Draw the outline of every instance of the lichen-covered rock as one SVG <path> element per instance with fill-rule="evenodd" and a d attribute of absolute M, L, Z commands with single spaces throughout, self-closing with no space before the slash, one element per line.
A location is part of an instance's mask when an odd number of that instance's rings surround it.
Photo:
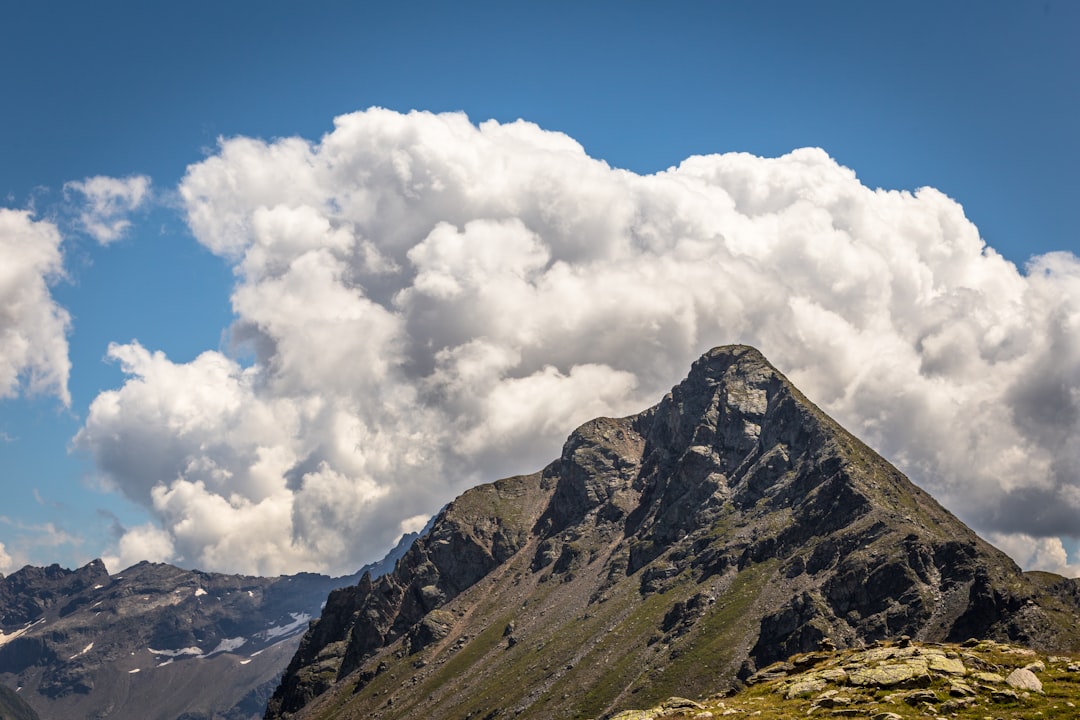
<path fill-rule="evenodd" d="M 655 720 L 661 713 L 657 710 L 641 711 L 643 710 L 628 710 L 619 713 L 611 717 L 610 720 Z"/>
<path fill-rule="evenodd" d="M 823 678 L 811 677 L 793 682 L 784 689 L 784 695 L 788 700 L 797 697 L 808 697 L 818 693 L 826 687 L 826 682 Z"/>
<path fill-rule="evenodd" d="M 908 661 L 907 662 L 884 664 L 865 667 L 848 669 L 848 677 L 851 684 L 858 686 L 871 686 L 883 688 L 889 688 L 902 685 L 910 687 L 929 683 L 930 679 L 926 662 Z"/>
<path fill-rule="evenodd" d="M 660 705 L 661 710 L 668 712 L 679 712 L 700 711 L 705 709 L 700 703 L 686 698 L 676 697 L 670 697 Z"/>
<path fill-rule="evenodd" d="M 936 672 L 962 676 L 967 673 L 967 669 L 959 658 L 952 658 L 941 655 L 929 655 L 927 658 L 927 665 L 929 669 Z"/>

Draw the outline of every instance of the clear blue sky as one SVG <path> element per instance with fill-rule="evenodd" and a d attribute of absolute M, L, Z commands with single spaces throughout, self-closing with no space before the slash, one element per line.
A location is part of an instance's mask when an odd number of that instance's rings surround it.
<path fill-rule="evenodd" d="M 271 139 L 295 134 L 316 141 L 340 114 L 377 105 L 395 110 L 465 111 L 472 121 L 524 119 L 567 134 L 612 166 L 648 174 L 677 164 L 688 155 L 740 151 L 772 157 L 802 146 L 821 147 L 869 186 L 903 190 L 933 185 L 960 203 L 989 245 L 1020 266 L 1031 256 L 1057 250 L 1080 252 L 1075 213 L 1080 192 L 1080 4 L 1072 2 L 697 2 L 515 3 L 205 2 L 19 2 L 0 5 L 0 207 L 33 210 L 63 228 L 66 277 L 52 293 L 72 313 L 70 410 L 50 396 L 0 399 L 1 540 L 9 553 L 36 563 L 79 564 L 103 552 L 117 521 L 128 527 L 147 521 L 145 512 L 116 494 L 94 488 L 92 463 L 67 451 L 95 395 L 124 382 L 118 367 L 103 360 L 109 342 L 137 341 L 180 362 L 219 346 L 230 321 L 232 270 L 193 240 L 170 196 L 188 166 L 214 152 L 219 138 L 242 135 Z M 158 202 L 134 215 L 134 230 L 105 248 L 78 231 L 64 183 L 99 175 L 118 176 L 150 175 Z"/>

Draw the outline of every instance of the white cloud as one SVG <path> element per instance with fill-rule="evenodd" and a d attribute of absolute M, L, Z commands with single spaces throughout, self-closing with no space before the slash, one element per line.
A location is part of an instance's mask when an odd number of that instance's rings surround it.
<path fill-rule="evenodd" d="M 1067 551 L 1059 537 L 1034 537 L 1025 533 L 991 533 L 988 539 L 994 544 L 1004 550 L 1027 569 L 1047 571 L 1070 577 L 1080 577 L 1080 562 L 1070 563 Z"/>
<path fill-rule="evenodd" d="M 5 574 L 10 572 L 13 568 L 13 558 L 6 552 L 4 544 L 0 542 L 0 574 Z"/>
<path fill-rule="evenodd" d="M 0 398 L 13 397 L 24 389 L 32 393 L 46 392 L 54 394 L 67 405 L 70 401 L 67 385 L 70 369 L 67 338 L 70 318 L 66 310 L 57 304 L 50 293 L 49 284 L 63 276 L 60 234 L 55 225 L 45 221 L 35 221 L 30 212 L 0 208 L 0 309 Z"/>
<path fill-rule="evenodd" d="M 154 562 L 163 562 L 174 558 L 175 552 L 170 534 L 152 524 L 148 523 L 127 530 L 119 540 L 117 554 L 102 558 L 110 574 L 118 573 L 143 560 Z"/>
<path fill-rule="evenodd" d="M 74 190 L 84 196 L 85 204 L 79 216 L 80 222 L 85 230 L 101 244 L 105 245 L 121 238 L 131 226 L 128 216 L 142 205 L 150 196 L 151 179 L 143 175 L 135 175 L 124 178 L 97 176 L 65 183 L 64 190 Z"/>
<path fill-rule="evenodd" d="M 248 368 L 215 351 L 182 365 L 133 344 L 110 349 L 130 379 L 96 399 L 76 444 L 92 452 L 106 480 L 152 511 L 184 561 L 210 569 L 268 572 L 303 569 L 350 571 L 384 551 L 408 525 L 478 481 L 541 468 L 576 424 L 595 416 L 628 414 L 656 402 L 706 348 L 735 341 L 756 345 L 817 403 L 875 446 L 979 530 L 1046 540 L 1080 535 L 1080 313 L 1080 260 L 1066 253 L 1041 256 L 1024 273 L 986 247 L 958 203 L 927 187 L 914 193 L 870 189 L 819 149 L 802 149 L 773 160 L 738 154 L 691 158 L 665 172 L 643 177 L 590 158 L 574 140 L 524 122 L 472 124 L 461 114 L 395 113 L 377 109 L 341 117 L 321 142 L 222 140 L 218 154 L 190 167 L 180 189 L 197 240 L 236 265 L 233 338 L 255 354 Z"/>

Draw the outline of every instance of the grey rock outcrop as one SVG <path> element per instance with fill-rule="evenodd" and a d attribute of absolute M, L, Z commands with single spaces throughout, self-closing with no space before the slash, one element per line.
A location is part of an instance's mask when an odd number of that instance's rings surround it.
<path fill-rule="evenodd" d="M 1042 692 L 1043 688 L 1042 683 L 1034 672 L 1026 668 L 1019 668 L 1014 670 L 1006 677 L 1005 682 L 1011 687 L 1021 690 L 1025 690 L 1037 692 Z"/>

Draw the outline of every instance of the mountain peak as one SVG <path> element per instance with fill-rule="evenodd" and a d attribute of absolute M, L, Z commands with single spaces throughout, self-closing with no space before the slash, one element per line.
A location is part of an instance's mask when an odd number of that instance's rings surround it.
<path fill-rule="evenodd" d="M 310 628 L 268 707 L 267 718 L 302 717 L 365 716 L 512 717 L 597 716 L 667 695 L 701 695 L 734 683 L 774 661 L 815 648 L 826 636 L 843 648 L 906 634 L 928 642 L 992 636 L 1060 649 L 1080 647 L 1080 636 L 1072 621 L 1080 592 L 1024 575 L 1007 557 L 987 544 L 899 472 L 812 404 L 754 348 L 728 345 L 707 351 L 659 404 L 628 418 L 597 418 L 571 433 L 559 457 L 541 472 L 472 488 L 447 506 L 389 575 L 332 593 L 321 619 Z"/>

